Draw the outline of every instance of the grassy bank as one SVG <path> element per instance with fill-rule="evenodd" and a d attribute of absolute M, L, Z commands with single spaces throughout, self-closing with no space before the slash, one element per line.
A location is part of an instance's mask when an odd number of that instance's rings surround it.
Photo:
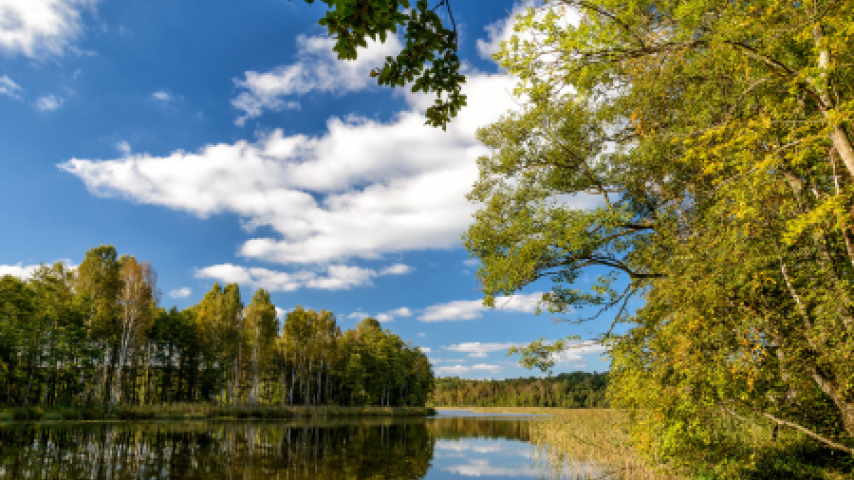
<path fill-rule="evenodd" d="M 854 478 L 854 458 L 824 448 L 798 432 L 782 429 L 774 442 L 770 426 L 744 424 L 725 419 L 725 436 L 715 449 L 708 449 L 679 468 L 673 465 L 652 465 L 649 460 L 631 447 L 626 426 L 627 416 L 620 411 L 604 409 L 529 408 L 500 408 L 465 408 L 479 412 L 541 414 L 550 415 L 531 420 L 531 441 L 535 446 L 539 461 L 553 470 L 551 478 L 594 478 L 605 477 L 604 472 L 613 472 L 609 478 L 661 480 L 713 480 L 736 479 L 767 480 L 838 480 Z"/>
<path fill-rule="evenodd" d="M 22 408 L 7 408 L 0 411 L 0 422 L 33 421 L 81 421 L 114 420 L 132 421 L 143 420 L 188 420 L 211 419 L 269 419 L 365 417 L 427 416 L 435 413 L 434 409 L 421 407 L 385 407 L 369 406 L 357 407 L 335 406 L 223 406 L 196 404 L 165 404 L 149 406 L 118 406 L 110 410 L 105 407 L 83 408 L 66 408 L 44 409 L 40 407 Z"/>

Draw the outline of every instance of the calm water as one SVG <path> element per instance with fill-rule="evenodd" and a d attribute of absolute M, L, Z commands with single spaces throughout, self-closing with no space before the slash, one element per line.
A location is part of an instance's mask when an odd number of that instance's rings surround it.
<path fill-rule="evenodd" d="M 436 418 L 416 419 L 270 423 L 217 421 L 201 422 L 87 423 L 56 425 L 9 425 L 0 427 L 0 479 L 102 479 L 106 480 L 155 479 L 226 479 L 245 480 L 358 479 L 433 480 L 477 477 L 481 479 L 544 478 L 544 471 L 537 463 L 529 438 L 529 419 L 508 417 L 500 418 L 446 412 Z"/>

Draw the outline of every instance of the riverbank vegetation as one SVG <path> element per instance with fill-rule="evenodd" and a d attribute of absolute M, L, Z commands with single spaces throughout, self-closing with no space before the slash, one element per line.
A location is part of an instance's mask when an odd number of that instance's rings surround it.
<path fill-rule="evenodd" d="M 138 405 L 120 405 L 113 408 L 101 407 L 58 407 L 54 408 L 30 407 L 11 407 L 0 410 L 0 422 L 40 421 L 44 422 L 61 421 L 83 421 L 114 420 L 134 421 L 145 420 L 190 420 L 213 419 L 251 419 L 262 420 L 285 419 L 317 419 L 359 417 L 402 417 L 435 415 L 433 408 L 419 407 L 338 406 L 266 405 L 251 406 L 247 405 L 222 406 L 200 403 L 174 403 L 172 404 Z"/>
<path fill-rule="evenodd" d="M 427 356 L 369 317 L 354 329 L 341 331 L 332 312 L 296 308 L 280 320 L 268 293 L 260 288 L 245 306 L 238 284 L 214 285 L 201 302 L 183 310 L 160 308 L 155 272 L 151 264 L 128 255 L 120 256 L 112 245 L 91 249 L 79 267 L 71 270 L 61 263 L 38 268 L 27 281 L 7 275 L 0 279 L 0 405 L 49 409 L 60 407 L 89 408 L 105 406 L 110 410 L 121 405 L 147 406 L 176 403 L 214 403 L 219 406 L 302 405 L 372 405 L 390 407 L 423 406 L 433 390 L 433 372 Z M 205 411 L 216 411 L 207 406 L 198 407 Z"/>
<path fill-rule="evenodd" d="M 455 377 L 437 378 L 431 402 L 435 406 L 520 407 L 603 408 L 608 406 L 606 394 L 608 379 L 607 373 L 572 372 L 560 374 L 554 377 L 540 378 L 535 377 L 499 380 L 472 380 Z"/>

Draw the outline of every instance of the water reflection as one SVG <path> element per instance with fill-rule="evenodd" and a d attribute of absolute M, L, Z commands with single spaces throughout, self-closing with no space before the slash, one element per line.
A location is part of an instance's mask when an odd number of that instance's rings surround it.
<path fill-rule="evenodd" d="M 476 476 L 484 480 L 492 478 L 529 478 L 542 476 L 532 457 L 527 419 L 485 419 L 474 417 L 439 417 L 434 419 L 307 423 L 211 422 L 183 423 L 154 422 L 129 424 L 115 423 L 87 423 L 56 425 L 11 425 L 0 427 L 0 478 L 9 479 L 177 480 L 218 478 L 247 480 L 274 479 L 300 480 L 305 479 L 455 479 Z"/>

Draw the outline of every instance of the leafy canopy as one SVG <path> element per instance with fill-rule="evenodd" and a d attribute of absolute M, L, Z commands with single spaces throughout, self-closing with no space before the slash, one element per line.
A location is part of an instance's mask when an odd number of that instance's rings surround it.
<path fill-rule="evenodd" d="M 334 48 L 340 60 L 356 60 L 358 48 L 367 47 L 367 39 L 384 42 L 389 35 L 396 35 L 399 27 L 404 30 L 404 49 L 395 57 L 388 56 L 383 67 L 372 70 L 371 76 L 377 78 L 378 84 L 394 87 L 412 84 L 412 92 L 433 92 L 436 96 L 435 103 L 426 110 L 427 125 L 444 128 L 466 103 L 466 97 L 460 92 L 466 77 L 460 73 L 461 63 L 457 54 L 457 32 L 448 0 L 441 0 L 437 5 L 431 6 L 428 0 L 417 0 L 412 6 L 408 0 L 321 0 L 330 7 L 327 13 L 319 22 L 336 41 Z M 444 5 L 453 27 L 446 28 L 436 10 Z M 304 0 L 313 4 L 315 0 Z"/>

